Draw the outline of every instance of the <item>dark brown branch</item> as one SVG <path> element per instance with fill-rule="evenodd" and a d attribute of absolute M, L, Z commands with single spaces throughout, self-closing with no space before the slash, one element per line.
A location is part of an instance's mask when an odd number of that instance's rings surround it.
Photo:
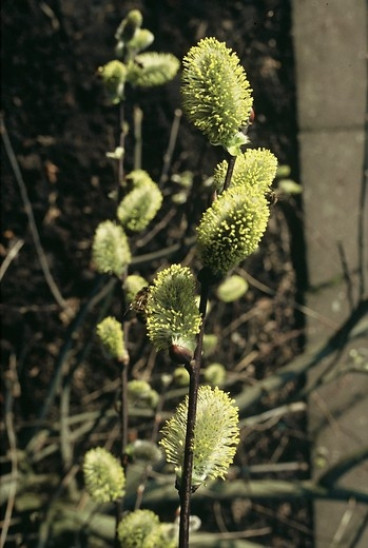
<path fill-rule="evenodd" d="M 224 184 L 224 191 L 227 190 L 230 184 L 232 177 L 236 159 L 236 156 L 229 155 L 229 157 L 227 171 Z"/>
<path fill-rule="evenodd" d="M 199 379 L 203 341 L 205 316 L 207 305 L 209 291 L 209 287 L 207 283 L 202 283 L 201 290 L 200 306 L 199 309 L 203 319 L 200 332 L 198 338 L 194 359 L 188 366 L 188 370 L 190 375 L 190 382 L 188 400 L 188 412 L 187 427 L 184 456 L 183 470 L 179 492 L 181 508 L 180 515 L 179 542 L 179 548 L 187 548 L 189 541 L 190 504 L 192 491 L 193 450 L 194 433 L 199 385 Z"/>

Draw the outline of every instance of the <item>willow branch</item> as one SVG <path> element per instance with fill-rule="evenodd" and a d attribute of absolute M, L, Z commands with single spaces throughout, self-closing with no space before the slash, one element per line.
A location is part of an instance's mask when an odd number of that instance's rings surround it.
<path fill-rule="evenodd" d="M 160 187 L 167 181 L 169 172 L 176 143 L 182 115 L 182 111 L 180 109 L 176 109 L 174 115 L 173 123 L 172 123 L 168 146 L 163 159 L 163 166 L 159 182 Z"/>
<path fill-rule="evenodd" d="M 219 501 L 227 503 L 237 499 L 245 499 L 258 500 L 262 499 L 289 500 L 318 500 L 323 499 L 327 500 L 346 501 L 353 497 L 358 502 L 368 504 L 368 492 L 340 487 L 325 488 L 309 480 L 291 481 L 268 479 L 247 481 L 242 479 L 229 482 L 216 482 L 209 488 L 200 487 L 192 499 L 193 508 L 199 508 L 209 501 Z M 158 486 L 148 486 L 145 492 L 144 501 L 145 506 L 156 508 L 165 504 L 175 504 L 176 498 L 170 483 Z M 129 495 L 126 500 L 127 504 L 131 503 Z"/>
<path fill-rule="evenodd" d="M 235 166 L 236 156 L 229 155 L 229 157 L 227 171 L 224 184 L 224 191 L 227 190 L 230 184 L 232 177 L 233 171 Z"/>
<path fill-rule="evenodd" d="M 188 399 L 188 414 L 184 456 L 183 471 L 179 493 L 181 506 L 179 532 L 179 548 L 184 548 L 188 547 L 189 537 L 190 503 L 191 500 L 192 488 L 193 453 L 194 435 L 199 385 L 199 376 L 200 372 L 204 330 L 204 324 L 208 298 L 209 292 L 209 286 L 205 281 L 201 286 L 201 293 L 199 310 L 202 316 L 202 323 L 197 343 L 194 359 L 188 367 L 190 377 L 190 381 Z"/>

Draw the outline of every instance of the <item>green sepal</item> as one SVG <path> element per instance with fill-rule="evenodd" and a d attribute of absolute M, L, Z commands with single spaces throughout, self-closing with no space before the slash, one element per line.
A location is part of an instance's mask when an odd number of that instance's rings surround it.
<path fill-rule="evenodd" d="M 225 146 L 226 150 L 228 151 L 231 156 L 240 156 L 243 152 L 241 147 L 249 143 L 249 138 L 242 132 L 237 132 L 227 143 Z"/>

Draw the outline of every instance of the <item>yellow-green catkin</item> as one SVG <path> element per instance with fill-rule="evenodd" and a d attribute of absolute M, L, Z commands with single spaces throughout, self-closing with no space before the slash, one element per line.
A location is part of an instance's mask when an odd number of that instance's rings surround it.
<path fill-rule="evenodd" d="M 133 172 L 128 176 L 129 184 L 132 188 L 126 195 L 120 203 L 117 210 L 117 216 L 121 224 L 127 229 L 136 232 L 144 230 L 157 213 L 161 206 L 163 198 L 162 194 L 157 185 L 150 177 L 149 174 L 142 170 L 137 170 L 137 172 Z"/>
<path fill-rule="evenodd" d="M 173 345 L 185 348 L 191 353 L 195 350 L 195 337 L 199 331 L 202 322 L 195 300 L 195 280 L 190 268 L 175 264 L 157 274 L 150 289 L 150 296 L 147 306 L 146 315 L 148 336 L 157 350 L 169 349 Z"/>
<path fill-rule="evenodd" d="M 124 338 L 122 326 L 120 322 L 115 318 L 110 316 L 107 317 L 98 324 L 96 330 L 99 338 L 106 352 L 112 357 L 120 361 L 124 361 L 127 357 L 127 351 L 124 344 Z"/>
<path fill-rule="evenodd" d="M 197 229 L 197 235 L 198 251 L 204 267 L 208 268 L 213 276 L 221 278 L 231 269 L 237 265 L 256 249 L 266 229 L 269 216 L 269 208 L 265 196 L 261 193 L 251 196 L 243 189 L 235 187 L 224 191 L 204 213 Z"/>
<path fill-rule="evenodd" d="M 127 67 L 123 63 L 118 60 L 113 60 L 98 69 L 98 73 L 102 79 L 107 93 L 110 100 L 112 104 L 118 104 L 124 97 L 124 92 L 125 84 L 127 77 Z"/>
<path fill-rule="evenodd" d="M 158 516 L 149 510 L 136 510 L 125 515 L 119 524 L 118 529 L 118 536 L 121 548 L 175 548 L 177 544 L 173 537 L 175 533 L 175 529 L 168 524 L 160 523 Z"/>
<path fill-rule="evenodd" d="M 211 479 L 224 478 L 227 471 L 233 460 L 239 440 L 239 422 L 238 411 L 229 395 L 216 387 L 200 386 L 198 394 L 197 409 L 197 416 L 194 434 L 192 483 L 195 488 Z M 178 484 L 180 485 L 183 469 L 188 406 L 188 396 L 184 402 L 178 406 L 173 416 L 167 422 L 162 431 L 163 437 L 160 442 L 165 452 L 167 461 L 174 465 Z"/>
<path fill-rule="evenodd" d="M 192 47 L 183 61 L 182 88 L 183 108 L 188 118 L 209 140 L 214 145 L 221 145 L 227 149 L 231 148 L 240 137 L 240 129 L 247 125 L 252 107 L 251 89 L 244 70 L 236 54 L 222 42 L 211 37 L 202 39 L 197 46 Z M 246 143 L 245 135 L 240 142 Z"/>
<path fill-rule="evenodd" d="M 95 233 L 92 250 L 92 258 L 97 271 L 101 273 L 111 273 L 121 277 L 131 260 L 131 255 L 127 237 L 122 227 L 112 221 L 108 220 L 99 224 Z"/>
<path fill-rule="evenodd" d="M 83 470 L 86 488 L 91 497 L 98 503 L 113 502 L 124 495 L 125 481 L 125 474 L 120 464 L 115 457 L 102 447 L 98 447 L 90 450 L 85 455 L 83 465 Z"/>
<path fill-rule="evenodd" d="M 226 370 L 224 366 L 220 363 L 215 362 L 210 364 L 205 368 L 203 372 L 204 374 L 204 378 L 206 382 L 213 386 L 221 386 L 225 382 L 226 376 Z"/>
<path fill-rule="evenodd" d="M 246 189 L 249 194 L 252 195 L 259 192 L 266 193 L 269 189 L 276 175 L 277 167 L 277 160 L 273 153 L 267 149 L 249 149 L 237 157 L 232 175 L 230 187 L 238 186 Z M 228 167 L 227 161 L 222 161 L 216 167 L 214 172 L 213 185 L 214 189 L 218 192 L 222 192 Z"/>

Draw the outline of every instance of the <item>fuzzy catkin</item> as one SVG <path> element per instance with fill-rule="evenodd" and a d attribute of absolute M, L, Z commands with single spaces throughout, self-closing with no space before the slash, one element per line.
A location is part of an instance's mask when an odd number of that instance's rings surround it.
<path fill-rule="evenodd" d="M 266 229 L 269 213 L 269 209 L 266 198 L 260 193 L 250 197 L 247 192 L 235 187 L 223 192 L 215 202 L 204 212 L 197 230 L 197 237 L 198 249 L 203 265 L 209 269 L 213 275 L 221 277 L 238 264 L 256 249 Z"/>
<path fill-rule="evenodd" d="M 200 331 L 201 319 L 195 300 L 195 282 L 194 277 L 189 268 L 175 264 L 157 274 L 150 289 L 150 298 L 148 302 L 146 313 L 148 335 L 157 350 L 168 349 L 174 344 L 193 350 L 195 345 L 195 335 Z"/>
<path fill-rule="evenodd" d="M 193 464 L 192 482 L 194 487 L 198 487 L 202 483 L 209 479 L 223 478 L 233 460 L 239 440 L 238 411 L 229 395 L 216 387 L 201 386 L 198 393 L 196 425 L 194 431 Z M 165 452 L 167 461 L 175 465 L 177 479 L 179 486 L 183 470 L 188 404 L 188 396 L 183 403 L 178 406 L 172 418 L 168 420 L 162 431 L 163 437 L 160 443 Z"/>
<path fill-rule="evenodd" d="M 101 273 L 112 273 L 119 277 L 123 274 L 126 268 L 129 264 L 131 260 L 131 255 L 127 237 L 122 227 L 117 225 L 115 222 L 108 220 L 99 224 L 95 233 L 92 250 L 92 257 L 97 271 Z"/>
<path fill-rule="evenodd" d="M 188 118 L 209 140 L 214 145 L 221 145 L 226 148 L 230 146 L 240 129 L 247 124 L 251 110 L 252 104 L 251 89 L 244 70 L 236 54 L 223 43 L 213 38 L 205 38 L 199 42 L 197 46 L 192 47 L 183 61 L 182 88 L 183 108 Z"/>

